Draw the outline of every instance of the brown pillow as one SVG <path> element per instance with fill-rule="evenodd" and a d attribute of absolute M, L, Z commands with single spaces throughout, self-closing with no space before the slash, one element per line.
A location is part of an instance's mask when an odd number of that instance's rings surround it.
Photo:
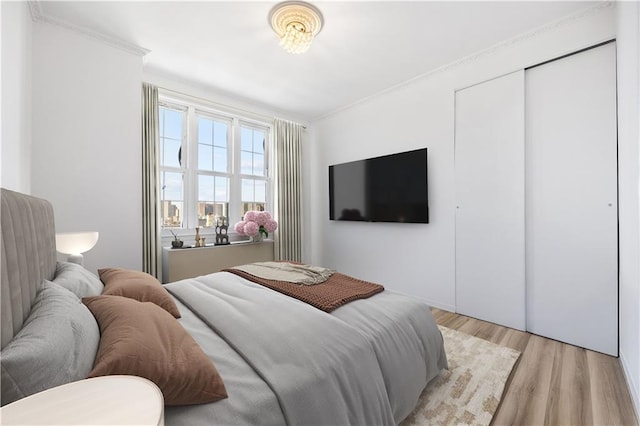
<path fill-rule="evenodd" d="M 88 377 L 111 375 L 132 375 L 146 378 L 154 382 L 162 391 L 166 405 L 186 405 L 213 402 L 227 397 L 225 386 L 213 363 L 204 353 L 198 344 L 172 316 L 155 304 L 117 296 L 96 296 L 82 298 L 83 302 L 93 314 L 98 322 L 101 334 L 100 342 L 93 369 Z"/>
<path fill-rule="evenodd" d="M 181 315 L 174 301 L 168 292 L 156 278 L 144 272 L 124 269 L 110 268 L 98 269 L 99 276 L 104 285 L 104 289 L 101 295 L 114 295 L 128 297 L 143 302 L 151 302 L 161 307 L 170 313 L 176 318 L 180 318 Z"/>

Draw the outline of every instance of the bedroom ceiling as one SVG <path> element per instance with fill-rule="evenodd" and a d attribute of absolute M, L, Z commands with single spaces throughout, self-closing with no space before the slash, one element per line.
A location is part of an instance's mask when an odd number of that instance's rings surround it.
<path fill-rule="evenodd" d="M 241 100 L 250 101 L 262 107 L 311 121 L 391 87 L 508 39 L 597 4 L 593 2 L 570 1 L 514 2 L 357 1 L 313 1 L 324 15 L 325 25 L 308 52 L 298 55 L 287 54 L 280 45 L 266 18 L 276 1 L 150 2 L 115 1 L 111 2 L 66 2 L 42 1 L 35 4 L 45 21 L 81 28 L 98 36 L 115 39 L 150 50 L 144 57 L 144 69 L 149 72 L 183 80 Z"/>

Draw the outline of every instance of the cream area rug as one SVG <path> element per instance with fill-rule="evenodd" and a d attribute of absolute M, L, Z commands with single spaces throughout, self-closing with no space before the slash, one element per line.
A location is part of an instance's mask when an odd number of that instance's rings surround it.
<path fill-rule="evenodd" d="M 517 350 L 498 345 L 445 327 L 439 326 L 444 338 L 444 344 L 450 368 L 431 381 L 421 395 L 417 406 L 409 417 L 402 422 L 400 426 L 465 425 L 489 425 L 496 411 L 508 378 L 520 354 Z"/>

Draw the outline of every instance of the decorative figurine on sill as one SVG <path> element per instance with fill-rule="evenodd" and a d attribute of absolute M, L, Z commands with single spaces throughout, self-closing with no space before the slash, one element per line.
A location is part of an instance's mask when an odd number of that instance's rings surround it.
<path fill-rule="evenodd" d="M 230 244 L 228 234 L 228 224 L 225 224 L 224 218 L 221 225 L 220 222 L 216 222 L 216 226 L 215 230 L 216 234 L 216 238 L 215 245 L 226 245 Z"/>
<path fill-rule="evenodd" d="M 174 240 L 170 243 L 172 244 L 172 248 L 182 248 L 184 243 L 183 241 L 179 239 L 177 235 L 171 230 L 170 231 L 174 237 Z"/>
<path fill-rule="evenodd" d="M 195 247 L 200 247 L 201 245 L 201 238 L 199 232 L 199 227 L 196 227 L 195 230 L 196 231 L 195 238 Z"/>

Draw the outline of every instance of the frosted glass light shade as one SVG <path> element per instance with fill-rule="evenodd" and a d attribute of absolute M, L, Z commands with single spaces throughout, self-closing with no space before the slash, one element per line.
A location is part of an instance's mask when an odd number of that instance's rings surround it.
<path fill-rule="evenodd" d="M 99 236 L 99 232 L 70 232 L 66 233 L 56 233 L 56 250 L 61 253 L 72 255 L 79 255 L 92 249 L 98 241 Z"/>

